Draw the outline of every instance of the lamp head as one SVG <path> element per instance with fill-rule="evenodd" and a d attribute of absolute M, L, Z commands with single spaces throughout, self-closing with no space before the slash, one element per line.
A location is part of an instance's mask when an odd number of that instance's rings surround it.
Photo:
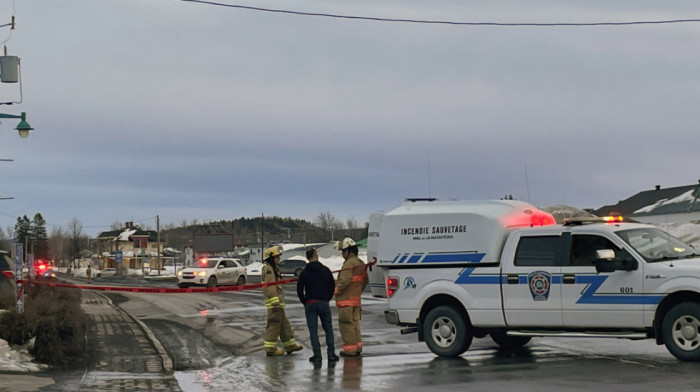
<path fill-rule="evenodd" d="M 20 137 L 23 138 L 27 138 L 29 134 L 29 131 L 34 130 L 26 120 L 26 113 L 22 111 L 21 115 L 21 119 L 16 128 L 15 128 L 18 132 Z"/>

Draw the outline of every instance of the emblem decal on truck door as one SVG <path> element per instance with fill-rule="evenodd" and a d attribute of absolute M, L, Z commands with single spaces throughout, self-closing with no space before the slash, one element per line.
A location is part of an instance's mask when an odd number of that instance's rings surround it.
<path fill-rule="evenodd" d="M 414 278 L 412 277 L 407 277 L 404 281 L 404 289 L 408 289 L 409 288 L 414 289 L 416 288 L 416 284 Z"/>
<path fill-rule="evenodd" d="M 551 285 L 551 274 L 547 272 L 543 271 L 536 271 L 528 274 L 528 284 L 534 301 L 547 301 Z"/>

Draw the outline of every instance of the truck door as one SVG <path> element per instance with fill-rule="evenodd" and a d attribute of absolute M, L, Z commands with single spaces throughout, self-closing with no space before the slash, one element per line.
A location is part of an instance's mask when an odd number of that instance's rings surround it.
<path fill-rule="evenodd" d="M 504 263 L 501 285 L 502 289 L 504 313 L 507 325 L 511 327 L 537 327 L 560 328 L 563 324 L 561 312 L 561 261 L 563 252 L 563 241 L 560 235 L 541 235 L 537 236 L 520 236 L 516 248 L 511 250 L 504 260 L 514 260 Z"/>
<path fill-rule="evenodd" d="M 616 264 L 620 264 L 624 260 L 632 260 L 633 256 L 622 246 L 618 246 L 610 239 L 598 234 L 571 234 L 565 264 L 562 268 L 562 310 L 565 328 L 596 327 L 643 327 L 643 307 L 646 297 L 641 296 L 643 289 L 643 263 L 637 263 L 637 270 L 629 271 L 618 270 L 610 273 L 597 273 L 594 263 L 597 250 L 610 249 L 614 251 Z"/>

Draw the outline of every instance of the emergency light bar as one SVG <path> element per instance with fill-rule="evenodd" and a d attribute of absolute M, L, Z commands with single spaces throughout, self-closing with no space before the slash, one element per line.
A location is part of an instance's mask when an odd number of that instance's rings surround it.
<path fill-rule="evenodd" d="M 617 215 L 616 216 L 594 217 L 580 217 L 570 218 L 564 219 L 563 224 L 565 226 L 571 226 L 587 224 L 594 223 L 615 223 L 624 222 L 624 217 Z"/>

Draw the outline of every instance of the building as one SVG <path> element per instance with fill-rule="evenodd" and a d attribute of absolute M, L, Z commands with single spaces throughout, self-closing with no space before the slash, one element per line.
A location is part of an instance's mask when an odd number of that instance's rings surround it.
<path fill-rule="evenodd" d="M 102 268 L 118 268 L 141 269 L 147 267 L 154 269 L 160 268 L 168 261 L 173 262 L 173 257 L 163 257 L 162 250 L 165 245 L 163 241 L 158 242 L 158 232 L 150 230 L 144 230 L 130 222 L 126 222 L 125 227 L 118 230 L 103 232 L 98 235 L 97 240 L 98 253 L 102 260 Z"/>
<path fill-rule="evenodd" d="M 592 212 L 598 216 L 603 216 L 615 214 L 641 222 L 655 224 L 678 223 L 700 223 L 700 182 L 696 184 L 666 188 L 656 185 L 654 189 L 640 192 L 614 205 L 604 206 Z"/>

